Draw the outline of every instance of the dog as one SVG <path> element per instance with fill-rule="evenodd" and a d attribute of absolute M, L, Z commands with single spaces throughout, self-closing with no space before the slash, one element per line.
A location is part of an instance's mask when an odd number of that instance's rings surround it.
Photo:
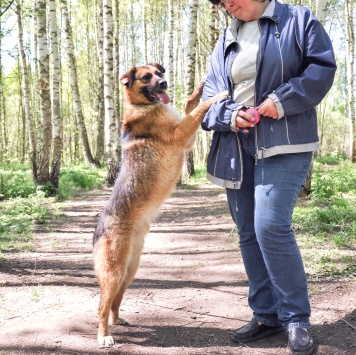
<path fill-rule="evenodd" d="M 102 347 L 111 347 L 115 342 L 108 332 L 108 321 L 110 310 L 113 324 L 127 324 L 125 319 L 119 317 L 119 309 L 125 291 L 132 281 L 139 265 L 145 236 L 149 231 L 151 221 L 156 217 L 164 200 L 170 196 L 180 175 L 186 151 L 192 148 L 198 128 L 205 114 L 213 103 L 220 98 L 226 98 L 226 92 L 199 104 L 204 83 L 200 83 L 188 100 L 183 118 L 169 103 L 170 99 L 166 92 L 168 84 L 164 78 L 165 69 L 159 63 L 152 63 L 146 66 L 134 67 L 119 78 L 124 87 L 124 110 L 121 129 L 122 137 L 122 154 L 121 167 L 110 197 L 97 225 L 93 238 L 94 269 L 99 283 L 101 294 L 99 310 L 98 344 Z"/>

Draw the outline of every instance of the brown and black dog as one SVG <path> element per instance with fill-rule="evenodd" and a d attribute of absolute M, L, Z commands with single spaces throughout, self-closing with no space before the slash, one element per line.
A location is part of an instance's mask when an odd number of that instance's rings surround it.
<path fill-rule="evenodd" d="M 144 242 L 144 236 L 148 233 L 151 221 L 156 217 L 163 202 L 171 194 L 180 175 L 185 153 L 192 148 L 197 130 L 205 114 L 215 100 L 226 97 L 226 92 L 199 104 L 204 83 L 200 83 L 188 101 L 185 110 L 184 118 L 168 103 L 170 99 L 166 93 L 167 83 L 163 76 L 165 70 L 160 64 L 154 63 L 145 66 L 133 68 L 119 78 L 124 85 L 124 112 L 122 122 L 122 165 L 111 195 L 94 232 L 94 264 L 101 291 L 99 314 L 98 343 L 103 347 L 114 345 L 113 339 L 108 332 L 108 317 L 111 309 L 113 324 L 126 324 L 125 320 L 119 317 L 119 308 L 125 291 L 132 281 L 137 270 Z"/>

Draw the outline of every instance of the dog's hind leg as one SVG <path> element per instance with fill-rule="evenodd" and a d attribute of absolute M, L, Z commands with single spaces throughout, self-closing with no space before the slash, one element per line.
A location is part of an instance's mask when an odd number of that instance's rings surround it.
<path fill-rule="evenodd" d="M 113 337 L 109 336 L 108 327 L 108 319 L 113 302 L 124 280 L 127 267 L 129 245 L 123 243 L 114 250 L 121 251 L 116 253 L 111 252 L 117 246 L 113 246 L 110 238 L 102 237 L 95 246 L 94 255 L 95 270 L 98 278 L 101 292 L 101 295 L 99 307 L 99 315 L 98 342 L 101 347 L 111 347 L 114 343 Z"/>
<path fill-rule="evenodd" d="M 110 310 L 112 304 L 118 289 L 117 279 L 112 275 L 105 275 L 105 279 L 100 282 L 101 295 L 99 309 L 99 318 L 98 339 L 97 337 L 98 342 L 101 347 L 109 347 L 114 345 L 114 339 L 109 335 L 108 328 L 108 321 Z"/>
<path fill-rule="evenodd" d="M 126 286 L 122 285 L 120 288 L 113 301 L 111 309 L 112 315 L 112 324 L 117 325 L 124 325 L 129 323 L 123 318 L 120 318 L 119 315 L 119 311 L 120 307 L 123 297 L 125 291 L 128 286 Z"/>
<path fill-rule="evenodd" d="M 131 259 L 127 268 L 123 282 L 119 288 L 118 292 L 113 301 L 111 309 L 112 313 L 112 323 L 116 325 L 124 325 L 129 323 L 123 318 L 119 318 L 120 305 L 124 294 L 127 288 L 131 283 L 137 271 L 139 265 L 143 244 L 143 239 L 141 243 L 137 243 L 132 251 Z"/>

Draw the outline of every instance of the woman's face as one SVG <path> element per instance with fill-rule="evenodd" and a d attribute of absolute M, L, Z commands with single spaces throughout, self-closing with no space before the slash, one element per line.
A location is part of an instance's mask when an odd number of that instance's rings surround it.
<path fill-rule="evenodd" d="M 228 12 L 237 18 L 241 20 L 246 22 L 256 20 L 260 18 L 270 1 L 266 0 L 263 3 L 259 0 L 222 0 L 221 2 L 225 7 Z"/>

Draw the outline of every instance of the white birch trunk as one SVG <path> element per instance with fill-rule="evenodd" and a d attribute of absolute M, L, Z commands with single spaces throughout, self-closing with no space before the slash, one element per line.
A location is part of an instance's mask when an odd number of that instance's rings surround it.
<path fill-rule="evenodd" d="M 58 32 L 56 8 L 56 0 L 48 0 L 51 45 L 52 65 L 52 106 L 53 150 L 53 158 L 51 172 L 51 182 L 56 189 L 59 185 L 59 177 L 61 162 L 61 158 L 63 146 L 63 123 L 61 115 L 60 90 L 60 76 L 61 78 L 58 36 Z"/>
<path fill-rule="evenodd" d="M 96 112 L 97 110 L 97 126 L 96 149 L 96 161 L 101 162 L 104 160 L 105 150 L 105 130 L 104 132 L 105 124 L 104 94 L 104 85 L 103 62 L 103 32 L 104 34 L 103 25 L 103 5 L 102 0 L 98 0 L 95 5 L 96 17 L 96 31 L 97 47 L 98 69 L 97 97 Z"/>
<path fill-rule="evenodd" d="M 62 15 L 64 23 L 64 28 L 66 36 L 66 50 L 68 58 L 69 63 L 70 75 L 70 80 L 72 91 L 76 116 L 84 158 L 87 163 L 95 164 L 94 160 L 91 153 L 87 132 L 84 119 L 81 100 L 78 83 L 78 79 L 76 65 L 76 60 L 74 52 L 74 47 L 72 35 L 72 29 L 70 24 L 68 11 L 67 0 L 61 0 L 61 5 Z"/>
<path fill-rule="evenodd" d="M 45 0 L 36 0 L 36 7 L 37 31 L 38 51 L 37 58 L 39 73 L 37 83 L 37 88 L 40 96 L 41 130 L 41 139 L 39 143 L 39 151 L 37 183 L 43 185 L 49 182 L 50 178 L 49 169 L 51 152 L 52 138 L 51 106 L 49 76 L 49 55 L 47 39 L 47 33 L 46 4 Z"/>
<path fill-rule="evenodd" d="M 112 0 L 103 0 L 103 14 L 104 36 L 104 92 L 105 114 L 105 130 L 106 148 L 107 172 L 107 183 L 110 187 L 114 183 L 118 172 L 117 145 L 117 136 L 116 121 L 114 116 L 113 99 L 113 36 L 112 13 Z"/>
<path fill-rule="evenodd" d="M 316 15 L 318 19 L 323 25 L 325 24 L 326 14 L 326 8 L 328 0 L 317 0 L 316 3 Z"/>
<path fill-rule="evenodd" d="M 194 91 L 195 80 L 196 58 L 197 32 L 197 22 L 198 0 L 189 0 L 188 40 L 187 51 L 187 62 L 186 95 L 187 99 Z M 183 179 L 187 179 L 189 177 L 194 174 L 194 162 L 192 150 L 186 153 L 186 157 L 183 168 Z"/>
<path fill-rule="evenodd" d="M 23 33 L 23 29 L 21 7 L 18 3 L 16 6 L 17 23 L 18 33 L 18 48 L 20 60 L 22 79 L 22 87 L 23 101 L 25 116 L 29 139 L 29 155 L 31 168 L 34 181 L 38 180 L 37 179 L 37 174 L 36 139 L 36 135 L 35 128 L 33 124 L 33 116 L 30 99 L 31 95 L 30 94 L 29 78 L 28 69 L 28 65 L 24 48 Z"/>
<path fill-rule="evenodd" d="M 189 0 L 189 6 L 188 33 L 187 56 L 187 74 L 186 83 L 187 81 L 186 90 L 186 97 L 188 98 L 192 93 L 194 89 L 195 79 L 196 58 L 197 28 L 197 20 L 198 0 Z"/>
<path fill-rule="evenodd" d="M 168 59 L 169 57 L 168 66 L 168 84 L 169 82 L 168 91 L 171 100 L 174 100 L 174 94 L 175 90 L 174 83 L 174 26 L 174 4 L 173 6 L 174 0 L 168 0 L 168 9 L 169 15 L 168 13 L 169 18 L 168 27 Z"/>
<path fill-rule="evenodd" d="M 354 0 L 344 0 L 344 7 L 346 27 L 346 65 L 347 87 L 347 101 L 346 105 L 350 121 L 350 160 L 355 163 L 356 159 L 356 128 L 355 105 L 355 95 L 354 97 L 355 87 L 354 79 L 355 69 L 354 63 L 355 57 L 355 43 L 354 22 L 353 18 L 354 8 Z"/>

